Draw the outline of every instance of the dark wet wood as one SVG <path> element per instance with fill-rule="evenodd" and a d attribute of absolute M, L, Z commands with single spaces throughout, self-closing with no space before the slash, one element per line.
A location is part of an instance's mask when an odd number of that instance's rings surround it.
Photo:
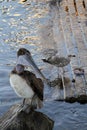
<path fill-rule="evenodd" d="M 49 117 L 42 113 L 37 111 L 32 110 L 34 109 L 29 110 L 29 107 L 22 110 L 19 106 L 18 104 L 13 106 L 12 106 L 7 113 L 4 114 L 0 119 L 0 130 L 51 130 L 53 129 L 54 121 L 49 118 Z"/>

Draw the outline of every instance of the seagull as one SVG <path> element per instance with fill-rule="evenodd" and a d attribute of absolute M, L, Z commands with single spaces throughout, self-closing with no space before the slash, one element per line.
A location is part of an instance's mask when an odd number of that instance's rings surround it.
<path fill-rule="evenodd" d="M 58 54 L 58 50 L 54 49 L 44 49 L 42 52 L 46 59 L 50 57 L 56 56 Z"/>
<path fill-rule="evenodd" d="M 42 80 L 40 79 L 42 78 L 37 78 L 35 74 L 25 69 L 27 67 L 30 65 L 33 66 L 31 67 L 35 69 L 33 70 L 35 70 L 41 75 L 43 79 L 45 79 L 44 75 L 41 72 L 36 65 L 32 57 L 30 52 L 26 49 L 24 48 L 20 48 L 17 53 L 17 61 L 16 65 L 13 69 L 10 74 L 10 82 L 11 86 L 19 97 L 23 98 L 23 107 L 25 103 L 25 99 L 30 99 L 30 103 L 31 101 L 30 105 L 32 106 L 34 101 L 37 99 L 37 108 L 41 108 L 42 107 L 43 97 L 43 91 L 44 85 Z"/>
<path fill-rule="evenodd" d="M 63 67 L 69 64 L 70 62 L 70 58 L 69 57 L 67 58 L 63 57 L 59 57 L 53 56 L 54 57 L 50 57 L 47 59 L 42 59 L 43 61 L 48 63 L 57 67 Z"/>
<path fill-rule="evenodd" d="M 71 57 L 75 57 L 75 55 L 69 55 L 66 57 L 59 57 L 59 55 L 55 55 L 51 56 L 45 59 L 42 59 L 43 61 L 49 64 L 53 65 L 57 67 L 62 67 L 62 68 L 66 66 L 70 63 L 71 59 Z"/>
<path fill-rule="evenodd" d="M 60 67 L 63 69 L 63 73 L 64 75 L 64 71 L 63 67 L 67 66 L 70 62 L 70 57 L 64 58 L 66 57 L 60 57 L 57 55 L 53 55 L 55 56 L 49 57 L 46 59 L 42 59 L 43 61 L 49 64 L 57 67 L 57 68 L 61 68 Z M 58 76 L 59 78 L 59 73 Z"/>
<path fill-rule="evenodd" d="M 61 78 L 62 78 L 63 89 L 64 89 L 64 100 L 66 98 L 65 83 L 64 83 L 64 76 L 63 75 L 64 75 L 64 70 L 63 67 L 67 66 L 70 62 L 71 57 L 75 57 L 75 55 L 70 55 L 68 57 L 59 57 L 58 55 L 51 56 L 46 59 L 42 59 L 43 61 L 51 65 L 53 65 L 59 68 L 61 67 L 63 69 L 63 74 L 61 74 Z M 59 77 L 59 74 L 58 74 L 58 77 Z M 50 83 L 51 84 L 51 83 Z M 51 86 L 51 85 L 50 86 Z"/>

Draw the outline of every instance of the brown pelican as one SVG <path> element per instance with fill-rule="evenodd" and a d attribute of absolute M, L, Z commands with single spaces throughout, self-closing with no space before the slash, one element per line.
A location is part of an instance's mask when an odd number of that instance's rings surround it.
<path fill-rule="evenodd" d="M 23 48 L 19 49 L 17 53 L 17 57 L 18 57 L 16 66 L 15 66 L 10 75 L 10 83 L 12 87 L 18 96 L 23 98 L 24 99 L 23 102 L 23 106 L 26 98 L 32 99 L 31 100 L 31 106 L 34 100 L 35 102 L 34 98 L 35 99 L 36 96 L 38 100 L 37 101 L 38 103 L 37 104 L 39 108 L 41 107 L 43 99 L 43 87 L 44 87 L 43 83 L 41 79 L 36 77 L 36 75 L 31 72 L 27 70 L 25 70 L 25 67 L 28 67 L 30 65 L 41 75 L 44 80 L 45 78 L 36 65 L 33 60 L 31 56 L 31 54 L 27 49 Z"/>

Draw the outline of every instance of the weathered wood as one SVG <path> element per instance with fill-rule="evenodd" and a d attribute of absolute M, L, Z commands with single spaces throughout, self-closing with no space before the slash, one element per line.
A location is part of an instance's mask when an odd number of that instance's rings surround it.
<path fill-rule="evenodd" d="M 69 65 L 63 68 L 65 72 L 63 73 L 61 73 L 62 68 L 57 71 L 59 74 L 61 78 L 67 77 L 70 80 L 68 84 L 67 85 L 65 80 L 64 83 L 63 88 L 61 94 L 59 83 L 54 83 L 59 92 L 57 96 L 57 100 L 67 101 L 71 102 L 75 102 L 77 101 L 81 103 L 87 103 L 87 36 L 86 38 L 87 32 L 87 27 L 86 20 L 87 22 L 86 0 L 82 1 L 84 0 L 75 1 L 77 0 L 62 0 L 59 6 L 58 1 L 59 0 L 55 0 L 53 4 L 51 3 L 53 2 L 50 3 L 49 14 L 50 17 L 48 22 L 47 23 L 46 28 L 44 25 L 44 32 L 41 36 L 41 40 L 44 44 L 44 48 L 54 49 L 58 50 L 58 54 L 60 57 L 70 55 L 75 55 L 75 57 L 71 58 L 71 61 Z M 54 69 L 54 66 L 46 64 L 45 69 L 47 69 L 48 72 L 51 78 L 50 79 L 54 82 L 58 81 L 56 80 L 57 76 L 53 73 Z M 76 68 L 78 72 L 81 68 L 84 72 L 83 74 L 78 74 L 80 73 L 79 71 L 77 75 L 75 72 L 75 70 Z M 47 35 L 48 33 L 48 29 L 49 31 L 49 35 Z M 49 67 L 51 68 L 49 73 Z M 50 41 L 48 40 L 49 38 L 50 40 Z M 44 35 L 45 33 L 45 37 Z"/>
<path fill-rule="evenodd" d="M 8 112 L 3 115 L 0 119 L 0 130 L 51 130 L 53 129 L 54 121 L 52 120 L 44 114 L 40 112 L 36 111 L 32 109 L 29 108 L 31 107 L 25 107 L 25 109 L 23 110 L 21 109 L 20 104 L 19 104 L 12 106 L 8 111 Z"/>

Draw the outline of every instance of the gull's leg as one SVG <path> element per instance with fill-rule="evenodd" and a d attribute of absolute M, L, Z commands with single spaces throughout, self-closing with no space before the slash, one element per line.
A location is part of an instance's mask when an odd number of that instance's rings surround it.
<path fill-rule="evenodd" d="M 58 78 L 60 78 L 60 67 L 57 67 Z"/>
<path fill-rule="evenodd" d="M 63 77 L 65 72 L 64 67 L 62 67 L 63 75 Z"/>
<path fill-rule="evenodd" d="M 59 74 L 59 66 L 57 69 L 58 75 L 58 79 L 60 75 Z"/>
<path fill-rule="evenodd" d="M 22 106 L 26 105 L 25 104 L 25 97 L 23 100 Z"/>
<path fill-rule="evenodd" d="M 64 95 L 64 99 L 66 99 L 66 92 L 64 80 L 64 70 L 62 66 L 62 68 L 61 76 L 63 87 Z"/>

